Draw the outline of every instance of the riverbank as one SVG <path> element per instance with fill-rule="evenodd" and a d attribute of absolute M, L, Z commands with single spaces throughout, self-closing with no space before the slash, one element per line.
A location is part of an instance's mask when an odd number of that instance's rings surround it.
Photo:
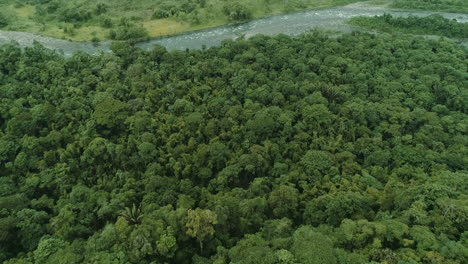
<path fill-rule="evenodd" d="M 346 23 L 350 18 L 358 16 L 371 16 L 382 15 L 386 13 L 396 17 L 419 16 L 423 17 L 436 13 L 448 19 L 456 19 L 461 22 L 468 21 L 468 14 L 462 14 L 420 11 L 405 11 L 392 9 L 385 6 L 371 6 L 364 4 L 351 4 L 351 5 L 272 16 L 267 18 L 259 19 L 240 24 L 233 24 L 179 35 L 153 39 L 135 44 L 145 50 L 151 49 L 156 45 L 160 45 L 169 50 L 202 49 L 204 47 L 209 47 L 219 45 L 226 39 L 235 39 L 242 36 L 246 38 L 259 34 L 269 35 L 284 34 L 294 36 L 315 28 L 341 32 L 349 32 L 355 30 L 361 30 L 357 27 L 351 26 Z M 74 42 L 22 32 L 0 31 L 0 44 L 14 41 L 24 48 L 33 45 L 35 41 L 47 48 L 61 51 L 66 56 L 70 56 L 79 51 L 91 54 L 97 54 L 110 51 L 111 42 L 107 41 L 99 42 L 97 46 L 90 42 Z"/>
<path fill-rule="evenodd" d="M 0 5 L 0 22 L 3 13 L 5 23 L 0 25 L 0 29 L 9 31 L 26 32 L 65 40 L 87 42 L 85 41 L 121 40 L 139 38 L 151 38 L 175 35 L 239 22 L 243 22 L 268 17 L 273 15 L 340 6 L 362 1 L 360 0 L 298 0 L 294 1 L 274 0 L 237 1 L 233 4 L 218 0 L 188 1 L 149 1 L 145 0 L 129 3 L 118 0 L 109 0 L 104 3 L 92 2 L 87 0 L 57 1 L 29 4 L 24 4 L 11 0 L 5 0 Z"/>
<path fill-rule="evenodd" d="M 372 30 L 376 30 L 387 33 L 398 32 L 415 35 L 436 35 L 444 37 L 463 40 L 468 38 L 468 23 L 461 23 L 454 19 L 448 19 L 436 14 L 426 17 L 419 17 L 413 16 L 402 18 L 404 17 L 394 17 L 388 13 L 382 16 L 367 17 L 361 16 L 351 18 L 348 22 L 349 24 Z"/>

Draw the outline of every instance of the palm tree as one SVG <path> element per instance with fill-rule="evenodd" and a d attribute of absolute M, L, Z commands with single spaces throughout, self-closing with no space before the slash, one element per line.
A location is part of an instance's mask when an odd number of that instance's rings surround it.
<path fill-rule="evenodd" d="M 125 208 L 121 215 L 123 217 L 127 220 L 129 224 L 137 225 L 141 224 L 141 219 L 143 216 L 143 214 L 141 212 L 141 207 L 138 207 L 138 209 L 134 203 L 132 208 L 126 207 Z"/>

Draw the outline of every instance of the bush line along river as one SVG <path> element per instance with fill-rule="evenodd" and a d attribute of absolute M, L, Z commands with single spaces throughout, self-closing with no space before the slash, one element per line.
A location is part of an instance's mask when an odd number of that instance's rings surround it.
<path fill-rule="evenodd" d="M 153 39 L 138 43 L 137 46 L 144 49 L 150 49 L 156 44 L 164 46 L 169 50 L 199 49 L 203 47 L 209 47 L 219 45 L 224 39 L 234 39 L 241 36 L 249 37 L 257 34 L 272 35 L 281 33 L 292 36 L 297 35 L 313 28 L 320 28 L 328 30 L 335 30 L 346 32 L 353 30 L 353 27 L 346 24 L 345 21 L 350 18 L 356 16 L 370 16 L 381 15 L 387 13 L 396 16 L 406 17 L 410 15 L 419 16 L 427 16 L 435 13 L 449 19 L 457 19 L 458 22 L 468 23 L 468 14 L 448 13 L 424 11 L 402 11 L 380 6 L 370 6 L 360 3 L 345 6 L 278 15 L 266 18 L 254 20 L 241 24 L 228 25 L 184 34 Z M 111 41 L 104 41 L 96 45 L 90 42 L 74 42 L 22 32 L 0 31 L 0 44 L 9 43 L 15 40 L 21 47 L 32 46 L 35 40 L 47 48 L 62 51 L 65 56 L 70 56 L 77 51 L 83 51 L 92 54 L 97 54 L 103 51 L 106 52 L 110 50 Z"/>

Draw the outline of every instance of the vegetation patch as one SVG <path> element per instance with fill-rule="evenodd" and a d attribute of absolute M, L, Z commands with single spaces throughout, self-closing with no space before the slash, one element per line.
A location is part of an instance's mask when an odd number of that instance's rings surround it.
<path fill-rule="evenodd" d="M 22 6 L 15 9 L 16 13 L 17 16 L 20 17 L 26 18 L 31 17 L 35 14 L 35 10 L 34 6 L 29 5 L 27 6 Z"/>
<path fill-rule="evenodd" d="M 404 17 L 394 17 L 388 13 L 382 16 L 366 17 L 362 16 L 354 17 L 349 20 L 350 24 L 369 29 L 373 29 L 386 32 L 390 32 L 397 31 L 412 34 L 429 35 L 437 35 L 451 38 L 464 39 L 468 38 L 468 23 L 460 23 L 453 19 L 454 20 L 447 19 L 439 15 L 432 15 L 425 17 L 418 17 L 414 16 Z"/>
<path fill-rule="evenodd" d="M 309 9 L 345 5 L 359 0 L 257 0 L 252 1 L 244 0 L 232 2 L 221 0 L 139 0 L 135 1 L 117 0 L 29 0 L 25 1 L 3 0 L 0 4 L 0 9 L 7 13 L 10 18 L 7 25 L 4 21 L 0 26 L 9 30 L 25 31 L 67 39 L 78 40 L 89 40 L 95 37 L 80 28 L 101 28 L 95 33 L 103 39 L 130 40 L 135 41 L 150 37 L 179 33 L 262 17 L 280 13 Z M 56 29 L 67 29 L 60 32 Z"/>
<path fill-rule="evenodd" d="M 468 1 L 464 0 L 395 0 L 391 6 L 396 8 L 409 9 L 414 9 L 436 11 L 441 11 L 459 13 L 468 13 Z"/>
<path fill-rule="evenodd" d="M 132 22 L 128 19 L 123 18 L 119 22 L 116 26 L 116 27 L 111 29 L 109 33 L 109 38 L 113 40 L 123 40 L 140 41 L 144 40 L 148 37 L 148 33 L 145 28 L 136 24 Z"/>
<path fill-rule="evenodd" d="M 143 26 L 146 30 L 150 36 L 160 36 L 171 35 L 188 31 L 196 29 L 188 23 L 175 20 L 175 19 L 168 18 L 166 19 L 162 19 L 146 21 L 143 24 Z"/>
<path fill-rule="evenodd" d="M 0 12 L 0 28 L 3 28 L 9 25 L 10 23 L 10 22 L 6 15 L 2 12 L 1 14 Z"/>
<path fill-rule="evenodd" d="M 6 264 L 29 263 L 99 263 L 134 264 L 170 263 L 187 264 L 230 263 L 275 264 L 445 263 L 456 264 L 467 263 L 468 219 L 468 107 L 467 48 L 444 40 L 433 40 L 400 34 L 370 34 L 357 32 L 331 37 L 317 30 L 293 38 L 283 35 L 224 41 L 222 45 L 204 50 L 167 51 L 159 45 L 147 52 L 124 42 L 113 42 L 112 52 L 94 56 L 80 52 L 68 59 L 38 45 L 24 49 L 12 44 L 0 46 L 0 262 Z"/>

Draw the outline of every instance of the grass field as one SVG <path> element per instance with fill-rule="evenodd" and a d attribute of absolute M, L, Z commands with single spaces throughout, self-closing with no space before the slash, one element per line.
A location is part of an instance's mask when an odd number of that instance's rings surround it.
<path fill-rule="evenodd" d="M 30 32 L 48 36 L 76 41 L 102 40 L 109 39 L 128 39 L 169 35 L 231 23 L 283 13 L 309 9 L 322 8 L 343 5 L 361 1 L 359 0 L 242 0 L 234 2 L 223 0 L 184 0 L 180 1 L 172 0 L 73 0 L 0 0 L 0 28 L 5 30 Z"/>

